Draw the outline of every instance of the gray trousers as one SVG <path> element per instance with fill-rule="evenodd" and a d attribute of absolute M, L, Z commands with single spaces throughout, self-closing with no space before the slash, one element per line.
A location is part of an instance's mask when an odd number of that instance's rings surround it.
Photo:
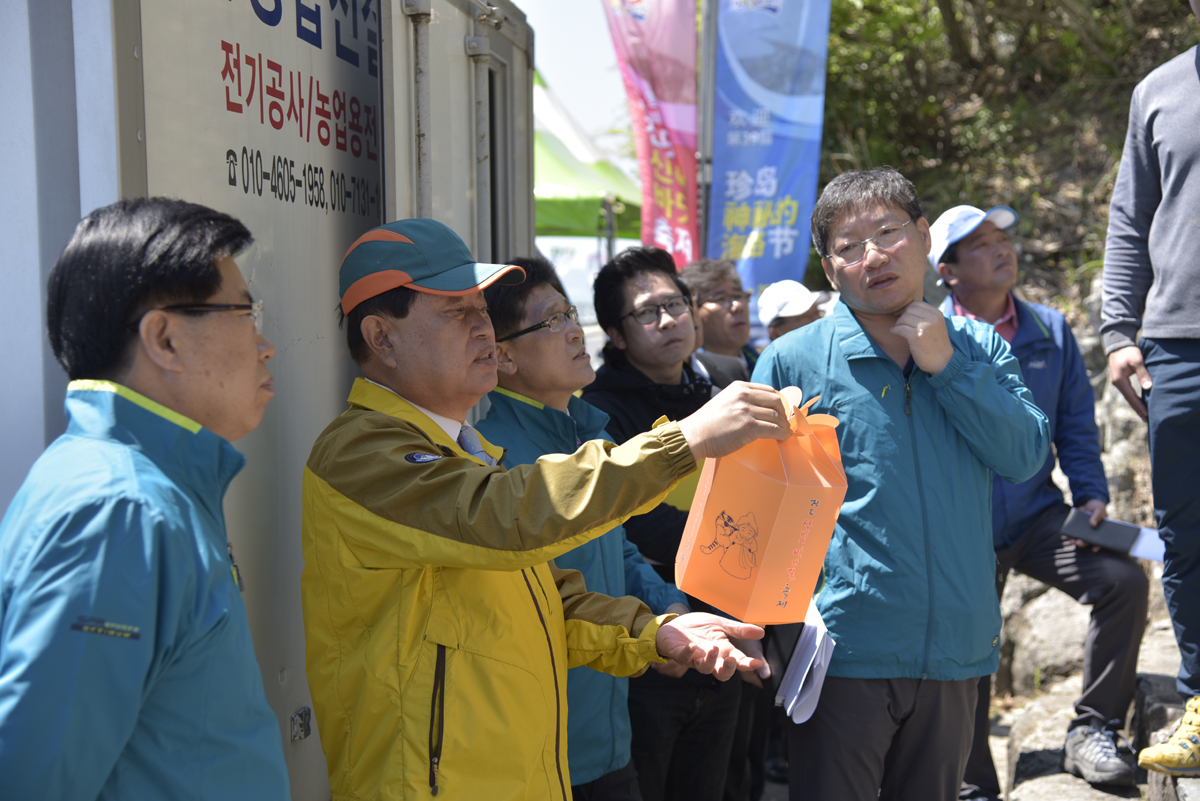
<path fill-rule="evenodd" d="M 972 719 L 976 703 L 977 679 L 938 681 L 914 679 L 854 679 L 827 677 L 813 718 L 801 725 L 788 725 L 789 801 L 953 801 L 957 798 L 971 742 Z"/>
<path fill-rule="evenodd" d="M 1078 547 L 1063 538 L 1060 532 L 1070 508 L 1064 503 L 1043 512 L 1010 548 L 998 551 L 997 593 L 1001 596 L 1009 572 L 1014 569 L 1062 591 L 1079 602 L 1093 607 L 1085 642 L 1082 679 L 1083 693 L 1075 703 L 1076 716 L 1067 729 L 1082 725 L 1101 727 L 1110 720 L 1123 721 L 1135 691 L 1137 657 L 1146 623 L 1149 583 L 1140 565 L 1132 559 L 1112 551 Z M 980 678 L 978 704 L 975 715 L 974 744 L 963 781 L 991 795 L 999 795 L 999 783 L 988 746 L 990 675 Z"/>

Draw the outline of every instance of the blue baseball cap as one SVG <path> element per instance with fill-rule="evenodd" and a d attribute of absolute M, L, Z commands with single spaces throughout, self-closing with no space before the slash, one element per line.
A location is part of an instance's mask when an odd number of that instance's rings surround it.
<path fill-rule="evenodd" d="M 494 283 L 511 285 L 520 284 L 526 276 L 520 266 L 476 262 L 463 240 L 448 226 L 431 219 L 408 219 L 385 224 L 365 233 L 350 246 L 341 263 L 339 277 L 342 312 L 346 314 L 365 300 L 401 286 L 432 294 L 459 296 L 479 291 Z"/>
<path fill-rule="evenodd" d="M 946 250 L 953 244 L 968 236 L 984 222 L 992 222 L 999 230 L 1006 230 L 1018 223 L 1019 215 L 1009 206 L 995 206 L 986 212 L 973 206 L 961 205 L 944 212 L 930 227 L 930 231 L 932 243 L 928 258 L 930 264 L 935 270 Z"/>

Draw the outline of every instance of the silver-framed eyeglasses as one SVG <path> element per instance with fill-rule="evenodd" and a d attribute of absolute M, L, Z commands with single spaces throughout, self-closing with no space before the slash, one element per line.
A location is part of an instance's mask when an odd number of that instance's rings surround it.
<path fill-rule="evenodd" d="M 579 320 L 577 308 L 573 305 L 564 312 L 554 312 L 541 322 L 511 334 L 495 339 L 497 343 L 506 341 L 522 335 L 546 328 L 552 333 L 561 333 L 567 326 L 568 322 L 578 324 Z"/>
<path fill-rule="evenodd" d="M 838 266 L 845 267 L 853 266 L 861 262 L 865 258 L 867 245 L 872 242 L 879 250 L 888 250 L 906 239 L 907 227 L 915 221 L 911 219 L 903 223 L 889 223 L 880 227 L 872 237 L 862 240 L 848 242 L 834 249 L 834 253 L 825 255 Z"/>
<path fill-rule="evenodd" d="M 248 312 L 253 322 L 256 335 L 261 335 L 263 331 L 264 317 L 264 300 L 257 300 L 250 303 L 218 304 L 201 303 L 197 304 L 179 304 L 163 307 L 159 310 L 199 314 L 214 312 L 235 311 Z"/>
<path fill-rule="evenodd" d="M 666 299 L 663 303 L 651 304 L 636 308 L 628 314 L 622 316 L 620 320 L 631 317 L 640 325 L 646 325 L 656 322 L 660 319 L 662 311 L 666 311 L 671 317 L 677 319 L 691 310 L 691 303 L 682 295 L 674 295 Z"/>

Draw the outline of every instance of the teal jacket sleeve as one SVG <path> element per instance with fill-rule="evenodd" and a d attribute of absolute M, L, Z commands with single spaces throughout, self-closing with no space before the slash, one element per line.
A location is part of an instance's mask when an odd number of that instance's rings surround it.
<path fill-rule="evenodd" d="M 647 564 L 636 546 L 626 538 L 621 530 L 626 593 L 642 600 L 656 614 L 663 614 L 669 606 L 675 603 L 687 604 L 686 596 L 672 584 L 665 582 L 651 566 Z"/>
<path fill-rule="evenodd" d="M 1032 477 L 1044 463 L 1049 452 L 1050 438 L 1048 421 L 1023 381 L 1018 361 L 1005 341 L 990 327 L 962 318 L 947 318 L 947 325 L 955 353 L 945 368 L 930 380 L 939 402 L 976 457 L 1001 477 L 1013 483 L 1019 483 Z"/>
<path fill-rule="evenodd" d="M 120 498 L 105 498 L 76 508 L 50 523 L 46 530 L 9 550 L 10 559 L 0 567 L 4 592 L 0 599 L 0 782 L 5 798 L 88 799 L 97 798 L 136 725 L 142 701 L 161 657 L 159 644 L 167 626 L 156 603 L 172 580 L 165 574 L 177 561 L 158 547 L 162 519 L 141 504 Z"/>

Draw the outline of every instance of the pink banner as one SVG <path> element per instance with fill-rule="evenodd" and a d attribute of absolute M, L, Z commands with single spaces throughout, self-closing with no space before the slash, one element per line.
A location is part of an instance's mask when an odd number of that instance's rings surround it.
<path fill-rule="evenodd" d="M 643 189 L 642 242 L 671 252 L 679 268 L 700 256 L 697 247 L 696 133 L 697 129 L 696 32 L 696 0 L 602 0 L 627 93 Z"/>

